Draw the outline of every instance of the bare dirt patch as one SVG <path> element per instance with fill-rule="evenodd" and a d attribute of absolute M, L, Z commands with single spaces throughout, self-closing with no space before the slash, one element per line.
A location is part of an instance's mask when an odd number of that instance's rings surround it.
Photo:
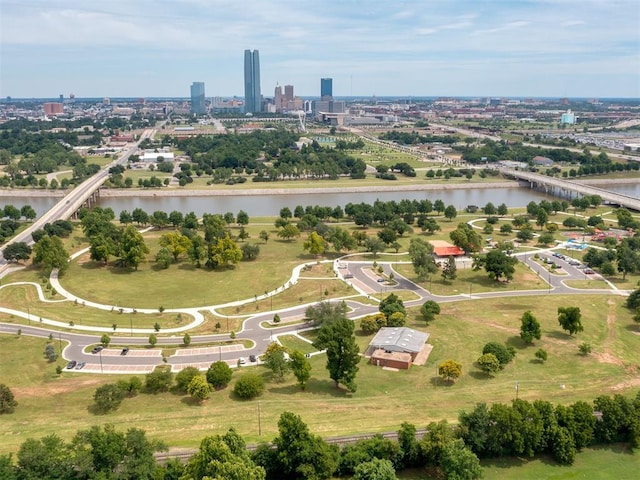
<path fill-rule="evenodd" d="M 103 383 L 101 379 L 87 379 L 79 380 L 76 376 L 72 379 L 62 379 L 53 383 L 46 384 L 36 387 L 25 387 L 13 389 L 16 394 L 18 394 L 22 397 L 39 397 L 45 395 L 55 395 L 62 394 L 77 390 L 85 387 L 89 387 Z"/>

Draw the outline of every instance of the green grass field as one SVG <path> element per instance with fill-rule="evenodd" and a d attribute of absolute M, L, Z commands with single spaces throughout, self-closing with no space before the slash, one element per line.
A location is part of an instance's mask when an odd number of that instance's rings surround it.
<path fill-rule="evenodd" d="M 455 421 L 460 410 L 469 409 L 478 401 L 508 402 L 515 396 L 514 385 L 518 381 L 520 397 L 530 400 L 542 398 L 561 403 L 590 400 L 601 394 L 624 393 L 634 394 L 640 384 L 638 375 L 640 336 L 620 297 L 588 296 L 500 299 L 498 311 L 495 301 L 467 301 L 442 305 L 442 314 L 427 327 L 415 308 L 409 312 L 408 326 L 428 331 L 434 348 L 425 366 L 416 366 L 408 371 L 386 371 L 362 362 L 357 378 L 358 390 L 352 397 L 334 388 L 324 367 L 324 355 L 311 357 L 312 377 L 305 392 L 299 391 L 291 374 L 283 383 L 269 382 L 261 401 L 263 439 L 271 438 L 276 433 L 278 417 L 283 410 L 299 413 L 312 431 L 324 436 L 362 432 L 395 430 L 406 419 L 420 426 L 444 418 Z M 98 417 L 89 412 L 94 388 L 117 377 L 64 372 L 59 378 L 54 374 L 55 364 L 48 364 L 42 355 L 46 340 L 4 334 L 0 339 L 0 378 L 13 389 L 20 404 L 14 414 L 2 417 L 6 432 L 12 432 L 0 446 L 0 453 L 14 451 L 25 438 L 56 432 L 68 440 L 77 429 L 108 421 L 121 428 L 133 424 L 143 426 L 153 438 L 161 438 L 173 446 L 196 446 L 201 437 L 235 426 L 250 441 L 259 440 L 256 423 L 257 403 L 236 401 L 229 388 L 215 393 L 201 407 L 185 404 L 183 396 L 171 393 L 127 399 L 117 412 Z M 516 359 L 492 379 L 473 366 L 487 341 L 506 342 L 517 349 Z M 557 326 L 557 305 L 579 305 L 582 309 L 585 331 L 573 338 Z M 525 310 L 531 310 L 542 324 L 543 338 L 527 348 L 518 337 L 519 319 Z M 451 358 L 463 363 L 463 376 L 453 385 L 443 384 L 435 375 L 438 363 Z M 537 348 L 546 348 L 550 357 L 545 364 L 537 363 L 533 354 Z M 586 357 L 578 355 L 578 344 L 584 341 L 592 343 L 593 353 Z M 363 336 L 358 329 L 356 338 L 363 351 L 372 336 Z M 254 367 L 268 379 L 271 375 L 262 367 Z"/>

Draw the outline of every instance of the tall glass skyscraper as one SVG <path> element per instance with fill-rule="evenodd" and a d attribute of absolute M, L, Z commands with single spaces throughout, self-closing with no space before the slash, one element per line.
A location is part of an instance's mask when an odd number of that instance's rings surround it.
<path fill-rule="evenodd" d="M 321 78 L 321 99 L 324 100 L 331 100 L 332 98 L 332 78 Z"/>
<path fill-rule="evenodd" d="M 244 55 L 244 77 L 245 87 L 244 91 L 245 102 L 244 109 L 245 113 L 252 113 L 261 112 L 261 104 L 260 73 L 259 54 L 259 50 L 245 50 Z"/>
<path fill-rule="evenodd" d="M 204 82 L 193 82 L 190 89 L 191 97 L 191 113 L 203 114 L 206 112 L 205 95 L 205 86 Z"/>

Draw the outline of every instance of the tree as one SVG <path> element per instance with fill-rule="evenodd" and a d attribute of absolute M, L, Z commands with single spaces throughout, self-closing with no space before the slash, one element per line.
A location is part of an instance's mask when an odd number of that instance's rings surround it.
<path fill-rule="evenodd" d="M 444 281 L 451 280 L 455 280 L 457 276 L 457 268 L 455 259 L 453 256 L 449 256 L 446 262 L 444 262 L 441 275 Z"/>
<path fill-rule="evenodd" d="M 372 334 L 376 332 L 382 327 L 387 326 L 387 319 L 385 315 L 380 313 L 373 315 L 368 315 L 364 317 L 360 321 L 360 327 L 363 332 L 368 335 Z"/>
<path fill-rule="evenodd" d="M 279 435 L 272 441 L 275 448 L 275 454 L 272 458 L 271 478 L 294 479 L 330 479 L 337 468 L 339 459 L 339 451 L 337 446 L 329 445 L 321 438 L 310 433 L 307 426 L 298 415 L 288 412 L 283 412 L 278 422 Z"/>
<path fill-rule="evenodd" d="M 367 237 L 365 241 L 364 240 L 365 247 L 367 251 L 372 253 L 375 259 L 378 252 L 384 251 L 385 247 L 385 243 L 381 239 L 377 237 Z"/>
<path fill-rule="evenodd" d="M 154 334 L 150 334 L 149 339 L 148 337 L 148 342 L 153 348 L 157 343 L 157 336 Z"/>
<path fill-rule="evenodd" d="M 176 388 L 183 392 L 187 392 L 187 388 L 193 378 L 200 375 L 200 371 L 195 367 L 189 366 L 186 367 L 176 374 L 175 378 Z"/>
<path fill-rule="evenodd" d="M 54 433 L 46 436 L 38 440 L 31 438 L 22 443 L 17 454 L 17 465 L 19 474 L 18 478 L 27 480 L 43 479 L 60 480 L 76 478 L 74 460 L 70 446 Z"/>
<path fill-rule="evenodd" d="M 534 355 L 535 355 L 536 359 L 540 360 L 540 362 L 544 362 L 547 360 L 548 356 L 547 352 L 546 350 L 541 348 L 536 351 Z"/>
<path fill-rule="evenodd" d="M 445 218 L 446 218 L 450 221 L 452 221 L 457 215 L 457 210 L 454 205 L 450 205 L 445 208 L 444 212 Z"/>
<path fill-rule="evenodd" d="M 326 323 L 330 323 L 341 318 L 344 318 L 347 312 L 348 308 L 344 301 L 334 302 L 324 301 L 308 307 L 305 312 L 305 316 L 308 322 L 312 323 L 314 325 L 323 325 Z"/>
<path fill-rule="evenodd" d="M 489 342 L 483 347 L 482 354 L 486 354 L 491 353 L 496 357 L 500 364 L 501 369 L 511 361 L 515 355 L 515 350 L 511 347 L 495 342 Z"/>
<path fill-rule="evenodd" d="M 256 259 L 260 252 L 260 248 L 258 244 L 245 243 L 241 246 L 242 258 L 244 260 L 251 261 Z"/>
<path fill-rule="evenodd" d="M 636 311 L 639 307 L 640 309 L 640 289 L 635 289 L 627 298 L 626 303 L 626 307 L 631 310 Z"/>
<path fill-rule="evenodd" d="M 265 469 L 261 466 L 257 466 L 250 457 L 243 440 L 232 427 L 226 434 L 205 437 L 201 442 L 199 451 L 190 458 L 184 469 L 184 474 L 177 478 L 186 478 L 194 480 L 217 479 L 250 480 L 265 480 Z M 165 475 L 164 480 L 170 480 Z"/>
<path fill-rule="evenodd" d="M 123 266 L 132 266 L 136 271 L 140 262 L 144 261 L 145 255 L 149 253 L 149 250 L 144 241 L 144 239 L 138 230 L 132 225 L 127 225 L 123 231 L 120 244 L 119 261 Z"/>
<path fill-rule="evenodd" d="M 450 480 L 475 480 L 482 478 L 482 469 L 478 457 L 467 447 L 462 439 L 455 439 L 446 443 L 441 456 L 440 466 L 446 478 Z"/>
<path fill-rule="evenodd" d="M 498 372 L 501 368 L 500 362 L 493 353 L 484 354 L 478 358 L 477 363 L 481 370 L 485 371 L 486 373 L 490 374 Z"/>
<path fill-rule="evenodd" d="M 515 272 L 515 266 L 517 263 L 517 259 L 508 255 L 504 252 L 500 250 L 491 250 L 485 256 L 477 255 L 474 258 L 473 269 L 478 270 L 483 267 L 488 274 L 489 277 L 500 282 L 503 275 L 507 281 L 512 280 Z"/>
<path fill-rule="evenodd" d="M 60 238 L 56 236 L 51 237 L 45 234 L 33 247 L 33 263 L 37 265 L 41 265 L 45 273 L 48 274 L 54 269 L 58 268 L 61 275 L 67 270 L 69 265 L 68 260 L 69 254 L 65 249 Z"/>
<path fill-rule="evenodd" d="M 165 233 L 160 237 L 159 245 L 168 249 L 173 258 L 174 262 L 177 262 L 179 256 L 187 253 L 191 248 L 191 240 L 186 236 L 177 231 Z"/>
<path fill-rule="evenodd" d="M 8 386 L 4 384 L 0 384 L 0 414 L 9 413 L 13 413 L 14 410 L 18 403 L 15 399 L 14 395 Z"/>
<path fill-rule="evenodd" d="M 427 300 L 422 306 L 420 311 L 424 319 L 427 323 L 431 321 L 435 318 L 435 315 L 440 314 L 441 309 L 438 303 L 432 300 Z"/>
<path fill-rule="evenodd" d="M 500 225 L 500 233 L 503 234 L 507 235 L 511 233 L 512 233 L 513 229 L 512 225 L 507 223 Z"/>
<path fill-rule="evenodd" d="M 290 354 L 290 367 L 300 386 L 302 390 L 305 390 L 306 384 L 310 377 L 311 365 L 309 361 L 306 357 L 302 352 L 296 350 Z"/>
<path fill-rule="evenodd" d="M 326 242 L 316 231 L 312 231 L 307 239 L 303 244 L 303 249 L 316 257 L 324 253 L 326 248 Z"/>
<path fill-rule="evenodd" d="M 259 234 L 259 238 L 266 244 L 268 241 L 270 236 L 268 232 L 265 230 L 261 230 Z"/>
<path fill-rule="evenodd" d="M 579 307 L 558 307 L 558 321 L 560 325 L 564 330 L 568 331 L 570 335 L 580 332 L 584 330 L 581 321 L 581 313 Z"/>
<path fill-rule="evenodd" d="M 445 206 L 444 202 L 440 199 L 437 199 L 433 204 L 433 210 L 434 210 L 439 214 L 445 210 Z"/>
<path fill-rule="evenodd" d="M 94 393 L 94 401 L 97 409 L 100 411 L 105 413 L 117 409 L 125 398 L 125 392 L 114 383 L 110 383 L 101 386 L 96 389 Z"/>
<path fill-rule="evenodd" d="M 145 376 L 145 390 L 150 393 L 168 392 L 173 385 L 173 376 L 170 370 L 160 367 Z"/>
<path fill-rule="evenodd" d="M 541 231 L 543 227 L 547 224 L 548 220 L 548 216 L 547 212 L 543 209 L 542 208 L 538 210 L 536 217 L 536 224 L 540 227 Z"/>
<path fill-rule="evenodd" d="M 48 343 L 45 347 L 45 351 L 44 353 L 49 362 L 53 362 L 58 359 L 58 354 L 56 353 L 54 345 L 52 343 Z"/>
<path fill-rule="evenodd" d="M 447 360 L 438 366 L 438 374 L 443 377 L 444 380 L 449 381 L 454 381 L 461 376 L 462 372 L 462 364 L 459 363 L 453 360 Z"/>
<path fill-rule="evenodd" d="M 411 238 L 408 252 L 415 272 L 419 281 L 425 281 L 434 273 L 439 269 L 433 257 L 433 246 L 421 239 L 415 238 Z"/>
<path fill-rule="evenodd" d="M 261 376 L 253 373 L 245 373 L 237 380 L 233 391 L 238 397 L 244 400 L 248 400 L 260 395 L 264 389 L 264 382 Z"/>
<path fill-rule="evenodd" d="M 506 204 L 504 202 L 497 207 L 497 212 L 499 216 L 504 216 L 508 214 L 508 209 Z"/>
<path fill-rule="evenodd" d="M 355 392 L 357 387 L 354 381 L 358 370 L 357 364 L 360 362 L 359 349 L 354 336 L 354 322 L 344 317 L 341 317 L 329 322 L 324 323 L 321 327 L 316 341 L 314 345 L 320 349 L 326 349 L 327 361 L 326 367 L 329 372 L 331 378 L 335 383 L 336 389 L 341 382 L 350 392 Z"/>
<path fill-rule="evenodd" d="M 281 228 L 277 233 L 277 236 L 287 241 L 300 236 L 300 231 L 297 226 L 289 223 Z"/>
<path fill-rule="evenodd" d="M 391 461 L 384 459 L 373 458 L 372 460 L 360 464 L 356 466 L 352 480 L 397 480 L 394 467 Z"/>
<path fill-rule="evenodd" d="M 218 238 L 214 244 L 210 245 L 209 252 L 209 257 L 207 261 L 207 266 L 214 268 L 220 266 L 236 265 L 242 258 L 242 251 L 235 241 L 231 239 L 227 231 L 224 236 L 224 238 Z"/>
<path fill-rule="evenodd" d="M 197 400 L 201 402 L 209 397 L 211 392 L 211 387 L 204 377 L 198 374 L 192 378 L 187 387 L 187 393 L 192 397 Z"/>
<path fill-rule="evenodd" d="M 520 338 L 529 344 L 532 344 L 534 339 L 541 339 L 541 329 L 540 324 L 530 311 L 526 311 L 521 318 Z"/>
<path fill-rule="evenodd" d="M 206 378 L 208 383 L 212 385 L 216 390 L 223 388 L 227 386 L 231 380 L 233 374 L 232 370 L 226 362 L 222 361 L 218 361 L 211 364 L 206 373 Z"/>
<path fill-rule="evenodd" d="M 495 215 L 497 212 L 497 210 L 495 206 L 492 202 L 488 202 L 483 209 L 484 214 L 487 215 Z"/>
<path fill-rule="evenodd" d="M 272 342 L 268 346 L 263 356 L 265 366 L 271 370 L 275 381 L 282 382 L 287 372 L 289 371 L 290 367 L 288 360 L 286 359 L 287 349 L 278 343 L 276 342 Z"/>
<path fill-rule="evenodd" d="M 480 250 L 483 244 L 483 240 L 480 234 L 469 225 L 466 223 L 460 223 L 454 231 L 450 232 L 450 238 L 455 245 L 467 252 L 475 252 Z"/>
<path fill-rule="evenodd" d="M 249 217 L 247 213 L 243 210 L 240 210 L 237 215 L 236 220 L 237 224 L 242 225 L 247 225 L 249 222 Z"/>
<path fill-rule="evenodd" d="M 379 302 L 379 311 L 384 314 L 388 321 L 391 315 L 397 312 L 399 312 L 406 316 L 406 310 L 404 306 L 403 302 L 396 294 L 392 293 Z"/>
<path fill-rule="evenodd" d="M 10 262 L 15 261 L 28 260 L 30 257 L 32 252 L 32 248 L 24 242 L 15 242 L 10 244 L 4 249 L 2 253 L 5 259 Z"/>

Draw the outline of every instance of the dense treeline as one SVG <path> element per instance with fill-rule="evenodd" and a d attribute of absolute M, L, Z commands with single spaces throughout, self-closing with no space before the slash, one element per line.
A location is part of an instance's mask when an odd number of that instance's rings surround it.
<path fill-rule="evenodd" d="M 146 116 L 136 113 L 127 118 L 119 117 L 108 117 L 100 119 L 96 119 L 89 117 L 74 119 L 68 119 L 56 117 L 46 120 L 30 120 L 22 118 L 7 121 L 0 126 L 0 130 L 24 130 L 30 132 L 37 132 L 60 128 L 72 129 L 73 130 L 88 127 L 92 127 L 97 130 L 104 128 L 111 130 L 130 130 L 156 124 L 158 118 L 152 115 Z M 83 133 L 91 134 L 93 133 L 84 131 Z"/>
<path fill-rule="evenodd" d="M 596 156 L 591 155 L 587 150 L 581 153 L 573 152 L 566 149 L 544 149 L 539 147 L 527 146 L 520 143 L 511 144 L 505 141 L 494 141 L 489 139 L 485 139 L 480 146 L 473 145 L 455 146 L 454 148 L 462 153 L 462 159 L 469 163 L 477 164 L 486 162 L 493 163 L 505 160 L 522 161 L 527 162 L 536 156 L 544 156 L 556 162 L 567 163 L 574 163 L 582 165 L 608 165 L 612 163 L 607 154 L 603 152 Z"/>
<path fill-rule="evenodd" d="M 366 165 L 363 161 L 349 156 L 340 149 L 324 149 L 315 141 L 310 146 L 304 145 L 299 151 L 295 149 L 299 135 L 283 129 L 270 131 L 256 131 L 249 134 L 230 134 L 206 137 L 202 136 L 177 141 L 177 146 L 191 156 L 194 165 L 177 174 L 179 179 L 185 175 L 191 176 L 187 170 L 194 169 L 197 176 L 204 174 L 212 176 L 212 183 L 235 182 L 243 177 L 232 177 L 241 174 L 252 175 L 255 182 L 267 182 L 279 180 L 290 180 L 304 178 L 324 178 L 335 179 L 342 175 L 348 175 L 354 178 L 364 178 Z M 190 181 L 185 177 L 185 184 Z"/>
<path fill-rule="evenodd" d="M 340 449 L 311 432 L 300 416 L 290 412 L 281 413 L 278 423 L 278 434 L 271 443 L 261 443 L 252 454 L 247 449 L 244 439 L 232 428 L 224 434 L 204 437 L 199 450 L 184 465 L 172 459 L 163 466 L 155 464 L 153 453 L 167 448 L 161 443 L 147 439 L 144 431 L 134 428 L 119 433 L 111 424 L 79 431 L 68 444 L 54 434 L 42 438 L 26 440 L 20 447 L 14 465 L 12 456 L 0 456 L 0 478 L 11 480 L 41 478 L 66 480 L 73 479 L 202 480 L 206 478 L 232 478 L 236 480 L 266 480 L 329 479 L 335 476 L 348 476 L 356 480 L 380 479 L 395 480 L 397 470 L 420 467 L 427 468 L 440 478 L 470 480 L 481 478 L 482 472 L 478 458 L 505 457 L 532 457 L 546 452 L 562 465 L 573 465 L 576 454 L 586 447 L 623 442 L 635 449 L 640 446 L 640 392 L 633 399 L 620 395 L 597 397 L 592 404 L 582 401 L 569 405 L 556 405 L 544 400 L 529 401 L 517 399 L 510 404 L 477 404 L 471 412 L 460 412 L 458 426 L 451 425 L 444 421 L 430 423 L 420 436 L 414 424 L 402 423 L 396 441 L 377 435 Z"/>
<path fill-rule="evenodd" d="M 459 137 L 456 135 L 421 135 L 417 132 L 414 131 L 410 132 L 391 130 L 391 131 L 380 134 L 379 138 L 382 140 L 392 141 L 399 144 L 406 145 L 412 145 L 428 143 L 432 143 L 453 144 L 459 141 Z"/>

